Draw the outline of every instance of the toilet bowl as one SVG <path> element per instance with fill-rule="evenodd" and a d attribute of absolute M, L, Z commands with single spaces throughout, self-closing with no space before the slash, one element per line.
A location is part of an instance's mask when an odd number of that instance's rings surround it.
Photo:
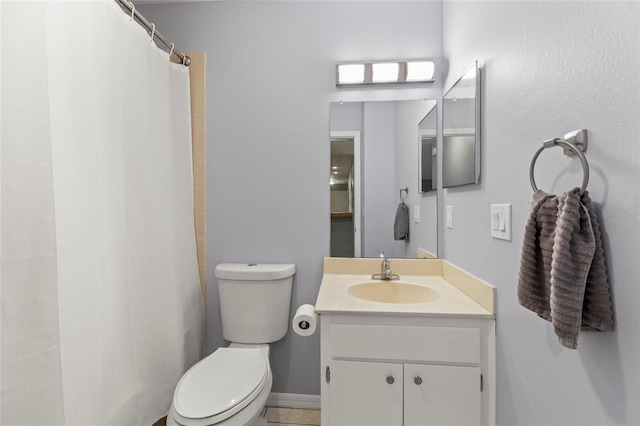
<path fill-rule="evenodd" d="M 167 425 L 188 426 L 267 425 L 266 421 L 260 416 L 270 392 L 272 383 L 272 376 L 269 361 L 269 345 L 250 345 L 232 344 L 228 347 L 219 349 L 193 366 L 181 379 L 175 389 L 173 400 L 167 419 Z"/>

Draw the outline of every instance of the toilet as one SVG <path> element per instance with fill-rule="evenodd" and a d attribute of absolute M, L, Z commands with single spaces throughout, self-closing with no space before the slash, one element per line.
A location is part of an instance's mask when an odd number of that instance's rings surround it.
<path fill-rule="evenodd" d="M 292 282 L 296 266 L 292 264 L 246 264 L 224 263 L 216 266 L 215 273 L 217 277 L 223 338 L 230 342 L 229 346 L 220 348 L 191 367 L 178 382 L 167 419 L 167 425 L 199 426 L 218 425 L 267 425 L 266 421 L 260 416 L 271 390 L 272 380 L 269 358 L 269 344 L 284 337 L 288 329 Z"/>

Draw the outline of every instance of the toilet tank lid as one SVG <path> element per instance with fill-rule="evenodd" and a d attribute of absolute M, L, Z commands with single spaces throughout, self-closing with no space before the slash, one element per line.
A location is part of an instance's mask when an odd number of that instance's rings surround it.
<path fill-rule="evenodd" d="M 215 267 L 215 277 L 219 279 L 240 280 L 275 280 L 289 277 L 295 274 L 295 264 L 267 264 L 245 263 L 221 263 Z"/>

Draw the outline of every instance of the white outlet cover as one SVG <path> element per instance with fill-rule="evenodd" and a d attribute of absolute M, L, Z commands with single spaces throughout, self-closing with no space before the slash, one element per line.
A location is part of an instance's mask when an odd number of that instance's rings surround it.
<path fill-rule="evenodd" d="M 420 207 L 419 205 L 415 205 L 414 208 L 414 222 L 416 223 L 420 223 Z"/>

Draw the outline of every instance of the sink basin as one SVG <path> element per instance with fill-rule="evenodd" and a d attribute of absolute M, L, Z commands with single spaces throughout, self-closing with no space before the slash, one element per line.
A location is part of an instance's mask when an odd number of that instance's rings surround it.
<path fill-rule="evenodd" d="M 370 301 L 386 303 L 421 303 L 434 301 L 440 297 L 438 292 L 430 288 L 418 285 L 392 281 L 375 281 L 353 285 L 347 289 L 348 293 L 357 298 Z"/>

